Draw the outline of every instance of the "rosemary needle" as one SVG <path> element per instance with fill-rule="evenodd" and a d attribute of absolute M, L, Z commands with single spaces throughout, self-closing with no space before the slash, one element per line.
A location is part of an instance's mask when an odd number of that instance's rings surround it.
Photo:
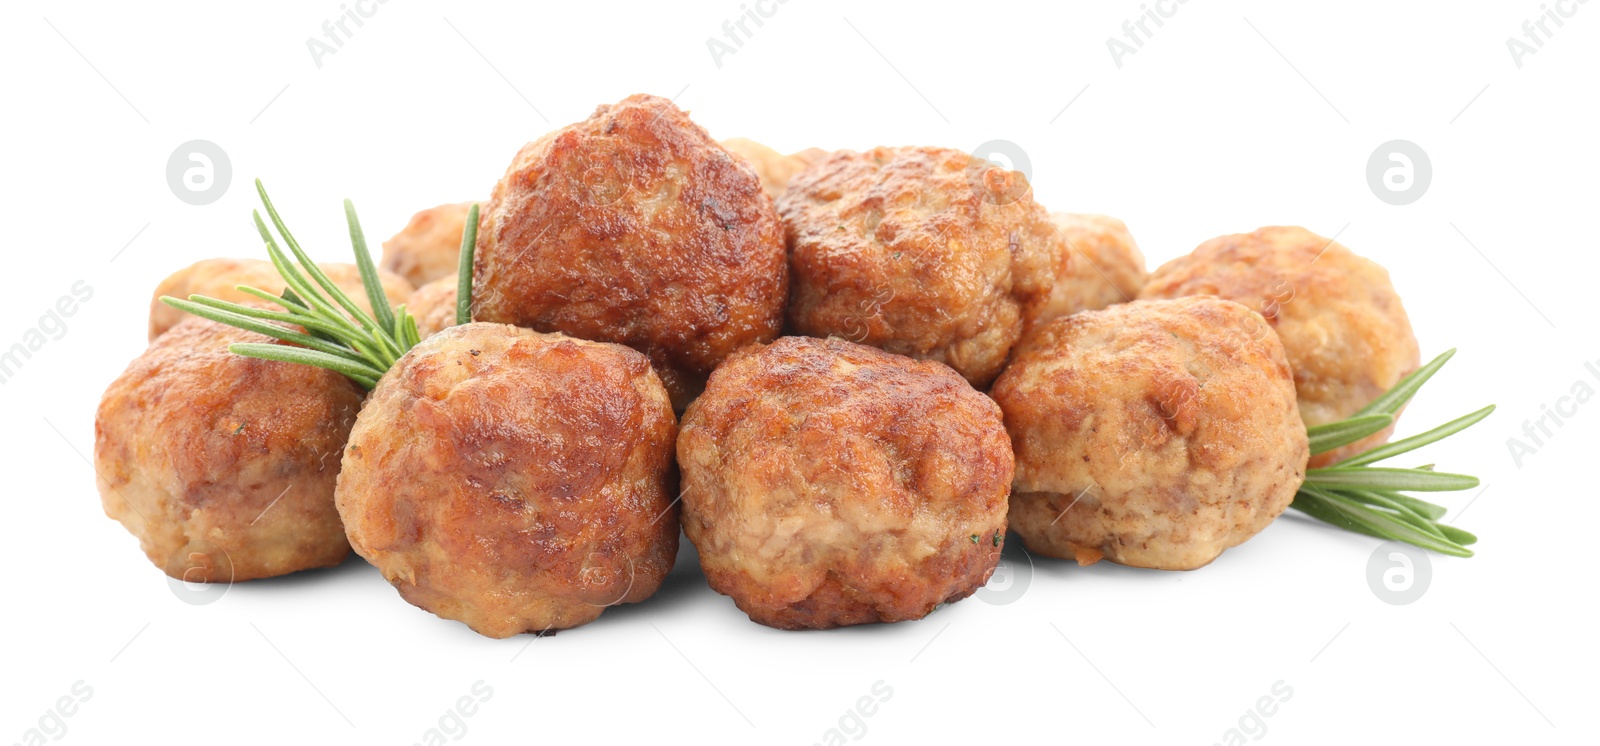
<path fill-rule="evenodd" d="M 186 300 L 163 296 L 160 301 L 191 314 L 279 339 L 291 345 L 247 343 L 230 344 L 229 351 L 244 356 L 325 368 L 343 374 L 369 391 L 402 355 L 421 341 L 417 321 L 403 306 L 390 306 L 352 203 L 345 199 L 344 208 L 351 243 L 371 313 L 367 311 L 333 282 L 310 258 L 290 232 L 258 179 L 255 185 L 276 237 L 257 211 L 252 217 L 271 261 L 286 285 L 281 295 L 242 285 L 237 290 L 284 308 L 280 312 L 193 294 Z M 462 295 L 470 307 L 471 263 L 468 235 L 475 236 L 477 208 L 474 204 L 463 244 L 462 283 L 467 289 Z"/>
<path fill-rule="evenodd" d="M 1439 441 L 1485 419 L 1495 408 L 1491 405 L 1421 434 L 1380 445 L 1325 468 L 1307 469 L 1305 480 L 1290 507 L 1332 525 L 1379 538 L 1401 541 L 1448 555 L 1470 557 L 1477 537 L 1469 532 L 1438 522 L 1447 513 L 1444 507 L 1402 493 L 1406 491 L 1428 492 L 1459 491 L 1478 486 L 1480 480 L 1471 476 L 1435 471 L 1431 465 L 1411 469 L 1368 466 Z M 1452 348 L 1396 384 L 1393 388 L 1346 420 L 1307 429 L 1313 455 L 1351 443 L 1390 426 L 1394 416 L 1453 354 Z"/>

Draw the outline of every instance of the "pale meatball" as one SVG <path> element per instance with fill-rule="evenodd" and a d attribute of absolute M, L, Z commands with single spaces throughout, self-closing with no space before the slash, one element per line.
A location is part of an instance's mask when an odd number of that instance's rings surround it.
<path fill-rule="evenodd" d="M 717 143 L 668 99 L 636 94 L 523 147 L 496 187 L 482 217 L 475 255 L 473 318 L 628 345 L 648 355 L 680 410 L 703 386 L 706 377 L 726 356 L 747 343 L 771 341 L 781 330 L 788 283 L 782 228 L 772 204 L 752 170 Z"/>
<path fill-rule="evenodd" d="M 416 213 L 402 230 L 383 243 L 381 267 L 402 276 L 415 286 L 420 287 L 443 276 L 457 272 L 462 238 L 472 202 L 439 205 Z"/>
<path fill-rule="evenodd" d="M 1257 310 L 1280 338 L 1294 373 L 1300 413 L 1307 427 L 1334 422 L 1350 417 L 1420 365 L 1420 351 L 1408 317 L 1385 269 L 1338 244 L 1299 227 L 1264 227 L 1252 233 L 1223 236 L 1203 243 L 1190 254 L 1171 261 L 1154 271 L 1140 298 L 1168 298 L 1206 294 L 1234 300 Z M 1316 456 L 1310 461 L 1313 467 L 1327 465 L 1385 442 L 1393 431 L 1392 427 L 1360 441 Z"/>
<path fill-rule="evenodd" d="M 316 367 L 237 356 L 226 349 L 230 343 L 273 343 L 273 339 L 192 316 L 154 341 L 106 390 L 95 416 L 95 465 L 104 511 L 135 535 L 149 560 L 175 578 L 221 582 L 274 576 L 341 563 L 350 550 L 333 501 L 340 454 L 361 404 L 363 392 L 345 377 Z"/>
<path fill-rule="evenodd" d="M 767 194 L 775 199 L 783 193 L 792 178 L 824 152 L 813 148 L 791 155 L 785 155 L 756 141 L 743 138 L 729 138 L 719 142 L 723 147 L 749 164 L 754 170 Z"/>
<path fill-rule="evenodd" d="M 1292 378 L 1282 347 L 1273 334 L 1253 334 L 1262 318 L 1238 303 L 1198 296 L 1170 301 L 1138 301 L 1056 319 L 1026 338 L 991 393 L 1003 410 L 1018 464 L 1010 505 L 1011 527 L 1033 552 L 1090 563 L 1101 557 L 1126 565 L 1173 570 L 1198 568 L 1259 532 L 1288 507 L 1303 479 L 1308 455 L 1307 435 L 1297 413 Z"/>
<path fill-rule="evenodd" d="M 500 324 L 474 323 L 448 328 L 415 346 L 380 380 L 358 418 L 345 454 L 335 500 L 354 549 L 379 569 L 409 603 L 493 637 L 571 628 L 594 620 L 609 605 L 644 601 L 658 589 L 675 560 L 679 530 L 674 498 L 673 448 L 676 426 L 668 395 L 644 356 L 625 347 L 584 341 Z"/>
<path fill-rule="evenodd" d="M 829 155 L 796 176 L 778 202 L 789 241 L 792 283 L 788 322 L 797 333 L 821 337 L 836 336 L 908 356 L 945 362 L 978 387 L 986 386 L 1001 369 L 1027 318 L 1036 315 L 1049 297 L 1053 280 L 1052 262 L 1062 255 L 1059 237 L 1045 210 L 1034 202 L 1026 178 L 955 150 L 923 147 L 879 148 L 862 153 L 842 151 Z"/>
<path fill-rule="evenodd" d="M 1006 527 L 1006 496 L 1013 472 L 1013 459 L 998 407 L 945 365 L 902 357 L 840 340 L 788 337 L 738 352 L 713 374 L 705 392 L 687 410 L 676 449 L 683 474 L 684 526 L 712 588 L 732 598 L 753 621 L 779 628 L 821 628 L 922 618 L 940 604 L 964 598 L 986 582 L 998 563 Z"/>
<path fill-rule="evenodd" d="M 433 281 L 417 289 L 406 302 L 407 310 L 416 319 L 420 336 L 425 339 L 449 327 L 456 325 L 456 309 L 458 294 L 458 277 L 454 273 Z"/>
<path fill-rule="evenodd" d="M 279 295 L 287 285 L 269 260 L 217 258 L 199 261 L 165 278 L 154 291 L 150 305 L 149 338 L 154 339 L 187 317 L 186 313 L 160 302 L 162 295 L 186 300 L 191 295 L 202 295 L 230 302 L 252 304 L 266 302 L 235 289 L 236 285 L 245 285 Z M 354 264 L 322 263 L 317 266 L 361 308 L 370 312 L 370 306 L 358 268 Z M 396 274 L 379 269 L 380 283 L 391 305 L 403 302 L 413 289 L 410 283 Z"/>
<path fill-rule="evenodd" d="M 1103 215 L 1056 212 L 1049 216 L 1063 238 L 1054 265 L 1054 284 L 1048 299 L 1028 321 L 1028 328 L 1061 317 L 1087 310 L 1096 310 L 1135 299 L 1147 280 L 1144 258 L 1127 227 L 1121 220 Z"/>

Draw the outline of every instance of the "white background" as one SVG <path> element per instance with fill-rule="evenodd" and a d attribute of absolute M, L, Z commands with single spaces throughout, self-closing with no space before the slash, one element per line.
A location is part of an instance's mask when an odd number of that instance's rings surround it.
<path fill-rule="evenodd" d="M 466 722 L 466 742 L 818 743 L 879 680 L 893 692 L 853 734 L 865 743 L 1216 743 L 1279 680 L 1294 690 L 1257 735 L 1265 742 L 1592 743 L 1596 733 L 1593 539 L 1598 403 L 1586 403 L 1518 468 L 1505 442 L 1581 381 L 1600 391 L 1583 362 L 1600 360 L 1594 286 L 1600 3 L 1585 4 L 1518 68 L 1505 43 L 1541 12 L 1539 2 L 1294 4 L 1192 0 L 1117 68 L 1106 45 L 1140 3 L 868 7 L 862 3 L 790 0 L 719 68 L 705 46 L 741 4 L 592 3 L 476 5 L 390 0 L 318 69 L 305 44 L 341 6 L 319 3 L 7 3 L 0 13 L 7 288 L 0 296 L 0 346 L 10 347 L 79 279 L 94 295 L 0 391 L 6 498 L 0 744 L 18 741 L 80 679 L 94 691 L 65 722 L 67 742 L 417 742 L 480 679 L 494 692 Z M 1181 574 L 1038 560 L 1014 604 L 971 598 L 917 622 L 817 633 L 784 633 L 755 625 L 706 586 L 690 551 L 659 596 L 553 638 L 490 640 L 409 606 L 358 557 L 337 569 L 239 585 L 207 607 L 181 603 L 127 533 L 102 513 L 88 462 L 101 391 L 144 346 L 148 294 L 164 275 L 201 257 L 262 255 L 249 220 L 252 177 L 264 178 L 298 234 L 321 259 L 349 260 L 339 200 L 353 198 L 375 244 L 424 206 L 486 196 L 520 144 L 636 91 L 673 97 L 716 137 L 747 136 L 784 150 L 926 143 L 967 149 L 1001 138 L 1027 150 L 1039 201 L 1052 209 L 1111 213 L 1126 220 L 1154 266 L 1215 235 L 1299 223 L 1389 267 L 1427 356 L 1455 346 L 1462 352 L 1405 413 L 1403 435 L 1495 402 L 1496 415 L 1422 457 L 1484 478 L 1482 490 L 1445 496 L 1453 522 L 1482 536 L 1475 559 L 1432 558 L 1432 584 L 1417 603 L 1391 607 L 1370 591 L 1366 571 L 1377 542 L 1289 515 L 1205 569 Z M 221 145 L 233 162 L 232 188 L 208 207 L 181 203 L 166 185 L 165 162 L 179 144 L 198 137 Z M 1368 190 L 1365 162 L 1380 142 L 1414 141 L 1432 157 L 1433 182 L 1414 205 L 1391 207 Z"/>

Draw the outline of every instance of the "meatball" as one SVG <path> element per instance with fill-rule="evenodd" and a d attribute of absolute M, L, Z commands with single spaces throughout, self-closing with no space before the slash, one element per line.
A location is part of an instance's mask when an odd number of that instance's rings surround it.
<path fill-rule="evenodd" d="M 1124 223 L 1118 219 L 1102 215 L 1056 212 L 1049 216 L 1062 236 L 1061 251 L 1056 257 L 1053 287 L 1048 299 L 1028 321 L 1028 329 L 1056 318 L 1088 310 L 1096 310 L 1131 300 L 1138 295 L 1147 278 L 1144 258 Z"/>
<path fill-rule="evenodd" d="M 1282 342 L 1293 372 L 1300 413 L 1307 427 L 1339 421 L 1352 415 L 1420 366 L 1420 349 L 1401 301 L 1383 267 L 1357 255 L 1341 245 L 1298 227 L 1266 227 L 1251 233 L 1219 237 L 1203 243 L 1190 254 L 1171 261 L 1154 271 L 1140 298 L 1168 298 L 1204 294 L 1235 300 L 1259 311 Z M 1393 427 L 1367 438 L 1312 458 L 1311 467 L 1328 465 L 1387 441 Z"/>
<path fill-rule="evenodd" d="M 345 453 L 335 499 L 353 547 L 386 577 L 410 603 L 491 637 L 569 628 L 595 620 L 608 605 L 643 601 L 657 590 L 674 562 L 679 534 L 672 455 L 676 426 L 668 395 L 644 356 L 627 348 L 497 324 L 473 323 L 445 329 L 410 350 L 379 382 L 357 420 Z"/>
<path fill-rule="evenodd" d="M 998 374 L 1027 317 L 1038 313 L 1051 294 L 1053 261 L 1062 254 L 1061 241 L 1045 210 L 1033 202 L 1026 178 L 955 150 L 917 147 L 835 152 L 797 175 L 779 201 L 789 243 L 794 288 L 788 319 L 796 332 L 818 337 L 837 336 L 908 356 L 945 362 L 980 388 Z"/>
<path fill-rule="evenodd" d="M 755 622 L 784 629 L 821 628 L 922 618 L 939 604 L 964 598 L 986 582 L 998 563 L 1006 524 L 1006 496 L 1013 473 L 1013 458 L 997 405 L 948 368 L 836 339 L 789 337 L 738 352 L 712 375 L 705 392 L 686 412 L 676 450 L 683 475 L 684 526 L 712 588 L 731 598 Z"/>
<path fill-rule="evenodd" d="M 524 147 L 497 186 L 482 218 L 475 257 L 474 320 L 506 323 L 633 347 L 649 356 L 680 410 L 703 387 L 705 377 L 729 354 L 747 343 L 770 341 L 780 332 L 787 289 L 787 269 L 781 227 L 773 206 L 752 170 L 714 141 L 668 100 L 637 94 Z"/>
<path fill-rule="evenodd" d="M 236 285 L 245 285 L 280 295 L 286 285 L 273 265 L 268 260 L 218 258 L 199 261 L 170 275 L 159 284 L 152 295 L 148 336 L 152 340 L 189 316 L 184 312 L 163 303 L 159 300 L 164 295 L 186 300 L 190 295 L 196 294 L 237 303 L 253 304 L 265 302 L 235 289 Z M 354 264 L 322 263 L 318 267 L 362 308 L 370 311 L 370 306 L 358 268 Z M 413 289 L 405 279 L 390 272 L 379 269 L 380 282 L 391 304 L 403 302 Z"/>
<path fill-rule="evenodd" d="M 415 317 L 420 335 L 424 339 L 456 324 L 456 309 L 458 294 L 458 277 L 454 273 L 428 283 L 417 289 L 406 302 L 408 313 Z"/>
<path fill-rule="evenodd" d="M 793 176 L 815 161 L 824 152 L 813 148 L 793 155 L 785 155 L 756 141 L 742 138 L 729 138 L 719 142 L 725 149 L 747 162 L 754 170 L 767 194 L 775 199 L 783 193 Z"/>
<path fill-rule="evenodd" d="M 1010 509 L 1011 525 L 1031 551 L 1091 563 L 1102 556 L 1120 564 L 1161 569 L 1195 569 L 1256 534 L 1288 507 L 1303 479 L 1308 455 L 1307 435 L 1297 413 L 1292 379 L 1282 346 L 1274 335 L 1252 333 L 1262 318 L 1240 304 L 1207 296 L 1167 301 L 1138 301 L 1056 319 L 1023 340 L 991 393 L 1004 412 L 1017 463 Z"/>
<path fill-rule="evenodd" d="M 472 202 L 440 205 L 416 213 L 402 230 L 384 243 L 381 264 L 383 268 L 405 278 L 414 286 L 419 287 L 458 270 L 460 249 L 466 222 Z"/>
<path fill-rule="evenodd" d="M 229 343 L 272 343 L 271 338 L 192 316 L 152 342 L 106 390 L 95 416 L 95 468 L 104 510 L 137 537 L 147 557 L 171 576 L 187 580 L 227 581 L 260 578 L 338 564 L 348 555 L 349 546 L 333 501 L 340 454 L 361 405 L 363 391 L 340 374 L 309 366 L 244 357 L 228 352 Z M 221 570 L 220 576 L 190 571 Z"/>

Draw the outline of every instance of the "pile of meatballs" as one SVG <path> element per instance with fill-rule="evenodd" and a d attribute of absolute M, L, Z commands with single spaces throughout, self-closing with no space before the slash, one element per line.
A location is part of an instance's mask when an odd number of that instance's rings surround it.
<path fill-rule="evenodd" d="M 693 543 L 708 583 L 757 623 L 790 630 L 918 619 L 986 584 L 1011 532 L 1035 555 L 1172 570 L 1200 568 L 1260 531 L 1288 507 L 1308 468 L 1382 442 L 1387 432 L 1310 460 L 1305 428 L 1350 416 L 1419 365 L 1419 346 L 1386 271 L 1337 243 L 1292 226 L 1219 237 L 1150 273 L 1125 224 L 1107 216 L 1047 212 L 1023 176 L 954 149 L 921 146 L 784 155 L 749 140 L 716 141 L 667 99 L 637 94 L 522 147 L 482 207 L 472 265 L 471 323 L 456 325 L 457 266 L 468 204 L 425 209 L 383 246 L 382 292 L 417 317 L 423 338 L 368 391 L 337 372 L 229 353 L 229 344 L 274 340 L 151 303 L 149 347 L 107 388 L 95 418 L 95 468 L 105 512 L 138 538 L 146 557 L 173 577 L 229 583 L 339 564 L 354 548 L 412 604 L 494 638 L 572 628 L 657 592 L 676 560 L 680 531 Z M 236 286 L 281 292 L 285 284 L 266 260 L 210 259 L 173 273 L 154 294 L 264 303 Z M 323 271 L 363 299 L 355 266 L 328 264 Z"/>

